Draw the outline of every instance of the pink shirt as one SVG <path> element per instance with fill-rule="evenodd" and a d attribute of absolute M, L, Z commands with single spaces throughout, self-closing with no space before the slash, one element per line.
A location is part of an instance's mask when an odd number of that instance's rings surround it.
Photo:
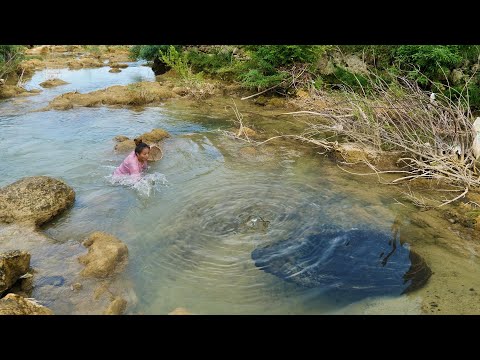
<path fill-rule="evenodd" d="M 132 151 L 124 160 L 120 166 L 115 170 L 113 174 L 114 176 L 123 175 L 135 175 L 135 177 L 139 177 L 142 172 L 147 168 L 147 163 L 141 163 L 138 159 L 134 151 Z"/>

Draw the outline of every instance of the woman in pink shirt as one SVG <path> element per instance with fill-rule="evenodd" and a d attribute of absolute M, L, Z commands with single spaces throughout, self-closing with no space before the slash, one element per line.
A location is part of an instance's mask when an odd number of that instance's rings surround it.
<path fill-rule="evenodd" d="M 140 179 L 141 174 L 147 167 L 147 160 L 150 152 L 150 148 L 147 144 L 143 143 L 141 139 L 134 139 L 136 145 L 135 150 L 130 153 L 124 160 L 120 166 L 114 171 L 113 176 L 119 176 L 132 175 L 135 179 Z"/>

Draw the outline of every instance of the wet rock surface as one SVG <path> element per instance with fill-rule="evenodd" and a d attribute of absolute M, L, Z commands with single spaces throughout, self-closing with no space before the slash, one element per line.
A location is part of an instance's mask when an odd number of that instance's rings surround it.
<path fill-rule="evenodd" d="M 75 193 L 72 188 L 62 181 L 46 176 L 36 176 L 23 178 L 15 182 L 0 189 L 0 222 L 10 223 L 15 222 L 33 222 L 37 225 L 40 225 L 50 220 L 73 204 L 75 197 Z"/>
<path fill-rule="evenodd" d="M 66 82 L 60 79 L 50 79 L 52 80 L 47 80 L 39 84 L 41 86 L 45 88 L 49 88 L 58 86 L 68 84 L 68 82 Z"/>
<path fill-rule="evenodd" d="M 86 93 L 80 93 L 76 91 L 62 94 L 53 99 L 48 106 L 40 110 L 67 110 L 76 107 L 92 107 L 106 105 L 129 106 L 140 106 L 157 103 L 176 96 L 170 89 L 163 87 L 157 82 L 140 82 L 126 86 L 118 85 L 112 86 L 105 89 Z"/>
<path fill-rule="evenodd" d="M 0 299 L 0 315 L 53 315 L 52 311 L 46 307 L 41 305 L 34 300 L 25 298 L 21 296 L 14 294 L 7 294 L 4 298 Z"/>
<path fill-rule="evenodd" d="M 171 137 L 169 133 L 163 129 L 155 128 L 150 131 L 140 135 L 135 138 L 136 139 L 141 139 L 142 141 L 150 146 L 149 161 L 157 161 L 163 158 L 163 152 L 159 143 L 161 141 L 165 139 Z M 119 153 L 129 152 L 135 149 L 135 143 L 134 139 L 129 139 L 128 137 L 122 135 L 118 135 L 113 139 L 117 142 L 114 148 L 115 151 Z"/>
<path fill-rule="evenodd" d="M 93 232 L 83 243 L 83 245 L 88 248 L 88 253 L 79 257 L 79 261 L 86 267 L 81 273 L 82 276 L 89 277 L 103 278 L 122 271 L 124 268 L 128 260 L 128 249 L 125 244 L 115 237 L 109 234 L 101 232 Z"/>
<path fill-rule="evenodd" d="M 30 254 L 25 251 L 16 250 L 10 251 L 4 253 L 0 253 L 0 294 L 4 291 L 10 288 L 20 277 L 28 272 L 30 264 Z"/>

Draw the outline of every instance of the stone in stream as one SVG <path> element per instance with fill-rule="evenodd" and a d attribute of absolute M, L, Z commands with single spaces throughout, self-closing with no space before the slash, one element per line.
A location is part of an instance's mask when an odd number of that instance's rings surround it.
<path fill-rule="evenodd" d="M 256 230 L 264 231 L 267 229 L 270 223 L 269 221 L 265 220 L 260 216 L 252 215 L 250 215 L 246 220 L 246 221 L 241 224 L 240 229 L 241 230 L 249 230 L 258 231 Z"/>
<path fill-rule="evenodd" d="M 24 298 L 15 294 L 7 294 L 4 298 L 0 299 L 0 315 L 53 315 L 53 311 L 49 309 L 36 302 L 36 299 Z"/>
<path fill-rule="evenodd" d="M 0 253 L 0 293 L 10 288 L 19 278 L 27 273 L 29 269 L 30 263 L 30 254 L 25 251 L 16 250 L 10 251 L 4 253 Z"/>
<path fill-rule="evenodd" d="M 49 88 L 67 84 L 69 83 L 57 78 L 54 79 L 47 80 L 39 84 L 41 86 L 45 88 Z"/>
<path fill-rule="evenodd" d="M 120 315 L 124 313 L 127 305 L 127 301 L 120 297 L 116 297 L 110 304 L 104 312 L 103 314 L 106 315 Z"/>
<path fill-rule="evenodd" d="M 252 253 L 252 257 L 257 267 L 286 281 L 292 282 L 304 287 L 344 292 L 356 300 L 369 296 L 400 295 L 417 289 L 423 286 L 432 274 L 430 269 L 421 256 L 402 245 L 396 235 L 373 230 L 354 229 L 350 230 L 332 229 L 325 229 L 304 238 L 283 240 L 265 247 L 255 249 Z"/>
<path fill-rule="evenodd" d="M 73 204 L 75 199 L 75 193 L 72 188 L 62 181 L 46 176 L 36 176 L 32 177 L 25 177 L 15 182 L 0 189 L 0 222 L 10 223 L 15 222 L 31 222 L 40 225 L 50 220 L 58 214 L 62 212 Z"/>
<path fill-rule="evenodd" d="M 165 130 L 156 128 L 137 137 L 136 139 L 140 139 L 146 143 L 150 146 L 149 161 L 157 161 L 162 159 L 163 155 L 159 142 L 164 139 L 170 137 L 170 134 Z M 131 151 L 135 149 L 135 141 L 123 135 L 119 135 L 114 138 L 116 144 L 114 150 L 119 153 Z"/>
<path fill-rule="evenodd" d="M 125 267 L 128 260 L 128 249 L 126 245 L 118 239 L 112 235 L 107 233 L 97 231 L 91 234 L 82 244 L 88 248 L 88 253 L 79 257 L 78 259 L 85 267 L 81 273 L 82 276 L 89 277 L 103 278 L 121 272 Z"/>

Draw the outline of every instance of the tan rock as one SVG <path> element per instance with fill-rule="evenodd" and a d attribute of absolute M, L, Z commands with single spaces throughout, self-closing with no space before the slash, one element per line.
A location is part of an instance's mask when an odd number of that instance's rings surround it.
<path fill-rule="evenodd" d="M 47 80 L 39 84 L 43 87 L 45 88 L 49 88 L 58 86 L 68 84 L 68 82 L 66 82 L 60 79 L 50 79 L 52 80 Z"/>
<path fill-rule="evenodd" d="M 126 245 L 114 236 L 103 232 L 93 232 L 83 243 L 83 245 L 88 248 L 88 253 L 79 257 L 80 263 L 85 264 L 85 269 L 81 271 L 81 276 L 102 278 L 121 272 L 126 266 L 128 259 L 128 249 Z"/>
<path fill-rule="evenodd" d="M 84 286 L 80 283 L 75 283 L 71 285 L 71 290 L 74 291 L 78 291 L 82 289 L 83 287 Z"/>
<path fill-rule="evenodd" d="M 114 150 L 119 153 L 124 153 L 132 151 L 135 149 L 135 142 L 132 140 L 129 139 L 119 142 L 115 145 Z M 162 159 L 163 157 L 163 151 L 162 151 L 160 146 L 153 144 L 152 145 L 148 145 L 150 146 L 150 150 L 149 154 L 148 161 L 157 161 Z"/>
<path fill-rule="evenodd" d="M 115 63 L 116 62 L 107 64 L 112 68 L 127 68 L 128 66 L 128 64 L 123 64 Z"/>
<path fill-rule="evenodd" d="M 112 302 L 115 298 L 110 290 L 108 286 L 108 283 L 102 282 L 104 283 L 100 283 L 95 289 L 93 294 L 93 298 L 94 300 L 98 300 L 104 295 L 111 298 L 110 302 L 111 300 Z"/>
<path fill-rule="evenodd" d="M 110 303 L 110 304 L 103 314 L 106 315 L 120 315 L 124 313 L 126 309 L 127 303 L 125 299 L 118 297 Z"/>
<path fill-rule="evenodd" d="M 37 303 L 33 300 L 25 298 L 15 294 L 7 294 L 4 298 L 0 299 L 0 315 L 54 315 L 53 311 Z"/>
<path fill-rule="evenodd" d="M 59 110 L 68 110 L 73 108 L 73 104 L 69 99 L 65 98 L 57 98 L 53 104 L 52 102 L 49 106 L 50 109 Z"/>
<path fill-rule="evenodd" d="M 91 68 L 102 67 L 106 65 L 96 57 L 83 57 L 83 58 L 72 61 L 66 62 L 70 69 L 72 69 Z"/>
<path fill-rule="evenodd" d="M 13 85 L 8 85 L 6 84 L 0 87 L 0 99 L 9 98 L 17 96 L 18 96 L 22 94 L 32 95 L 28 91 L 20 87 Z"/>
<path fill-rule="evenodd" d="M 135 145 L 136 147 L 134 140 L 133 140 L 127 139 L 129 140 L 122 141 L 117 143 L 114 148 L 115 151 L 120 153 L 129 152 L 135 149 Z"/>
<path fill-rule="evenodd" d="M 127 136 L 119 135 L 114 137 L 114 141 L 118 142 L 122 142 L 130 139 Z"/>
<path fill-rule="evenodd" d="M 166 131 L 162 129 L 156 128 L 154 129 L 153 129 L 149 132 L 147 132 L 139 136 L 142 140 L 148 144 L 161 141 L 162 140 L 166 138 L 170 137 L 170 134 Z"/>
<path fill-rule="evenodd" d="M 82 106 L 89 107 L 103 105 L 117 105 L 140 106 L 165 100 L 177 96 L 171 90 L 161 85 L 157 82 L 141 82 L 125 86 L 117 85 L 103 90 L 99 90 L 84 94 L 76 92 L 71 92 L 60 95 L 53 99 L 48 106 L 41 110 L 57 109 L 58 110 L 68 109 L 74 106 Z M 66 105 L 67 102 L 72 105 Z"/>
<path fill-rule="evenodd" d="M 35 70 L 37 70 L 41 69 L 45 67 L 44 63 L 41 60 L 37 59 L 29 59 L 31 60 L 26 60 L 21 62 L 19 65 L 19 70 L 24 73 L 24 77 L 26 75 L 32 74 Z"/>
<path fill-rule="evenodd" d="M 14 250 L 3 253 L 0 253 L 0 293 L 10 288 L 20 277 L 28 272 L 30 264 L 30 255 L 27 251 Z"/>
<path fill-rule="evenodd" d="M 140 139 L 144 142 L 150 146 L 149 161 L 157 161 L 163 158 L 163 152 L 158 142 L 171 136 L 166 130 L 156 128 L 152 130 L 137 137 L 136 139 Z M 135 142 L 127 137 L 119 135 L 113 139 L 118 142 L 114 148 L 115 151 L 121 153 L 125 152 L 129 152 L 135 149 Z"/>
<path fill-rule="evenodd" d="M 120 73 L 121 71 L 121 69 L 117 68 L 112 68 L 108 71 L 111 73 Z"/>
<path fill-rule="evenodd" d="M 26 177 L 0 189 L 0 222 L 10 223 L 15 222 L 33 222 L 38 226 L 50 220 L 73 204 L 75 199 L 75 193 L 73 189 L 64 182 L 47 176 L 36 176 L 32 177 Z"/>

